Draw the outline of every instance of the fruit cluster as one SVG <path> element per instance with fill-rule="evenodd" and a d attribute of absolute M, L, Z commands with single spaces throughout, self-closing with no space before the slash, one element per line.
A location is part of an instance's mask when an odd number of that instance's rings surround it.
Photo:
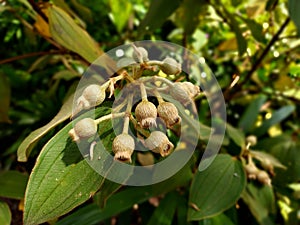
<path fill-rule="evenodd" d="M 73 116 L 76 116 L 80 111 L 92 108 L 101 104 L 106 98 L 106 91 L 110 92 L 109 98 L 114 95 L 119 81 L 124 81 L 137 88 L 140 97 L 140 100 L 133 110 L 133 99 L 134 91 L 128 94 L 118 108 L 126 105 L 126 109 L 121 112 L 114 112 L 96 119 L 86 118 L 79 120 L 69 132 L 69 134 L 73 141 L 79 142 L 82 140 L 94 137 L 97 133 L 98 124 L 105 120 L 111 120 L 117 118 L 123 118 L 123 126 L 122 133 L 116 136 L 112 144 L 112 151 L 114 154 L 114 159 L 123 162 L 131 162 L 131 156 L 135 149 L 135 140 L 133 136 L 128 133 L 130 121 L 133 124 L 137 132 L 138 140 L 148 149 L 155 153 L 157 153 L 164 157 L 168 156 L 174 148 L 174 144 L 171 142 L 166 134 L 157 128 L 157 120 L 161 120 L 167 129 L 172 129 L 181 123 L 181 117 L 175 104 L 162 97 L 161 92 L 166 93 L 179 104 L 185 106 L 189 104 L 193 104 L 193 100 L 200 92 L 199 87 L 187 81 L 181 82 L 174 82 L 169 79 L 170 75 L 174 77 L 181 73 L 181 64 L 172 58 L 168 57 L 161 61 L 149 60 L 147 51 L 145 48 L 132 45 L 133 49 L 132 58 L 135 63 L 129 66 L 134 68 L 131 73 L 127 68 L 120 69 L 117 76 L 112 77 L 102 85 L 92 84 L 86 87 L 76 102 L 73 112 Z M 154 76 L 146 76 L 143 72 L 147 70 L 155 71 Z M 148 95 L 150 92 L 157 100 L 155 104 L 149 100 Z M 92 151 L 89 156 L 93 156 Z M 150 86 L 149 82 L 152 82 Z M 163 76 L 158 75 L 163 74 Z"/>

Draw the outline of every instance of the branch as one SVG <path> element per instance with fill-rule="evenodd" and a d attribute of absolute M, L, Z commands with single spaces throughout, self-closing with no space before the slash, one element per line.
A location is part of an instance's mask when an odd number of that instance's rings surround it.
<path fill-rule="evenodd" d="M 54 50 L 56 51 L 51 51 L 35 52 L 29 53 L 21 55 L 20 55 L 6 59 L 0 61 L 0 65 L 3 64 L 15 61 L 36 56 L 47 55 L 59 54 L 66 53 L 66 52 L 64 49 L 63 51 L 59 50 Z"/>
<path fill-rule="evenodd" d="M 274 44 L 279 38 L 280 35 L 286 27 L 290 21 L 290 17 L 288 17 L 277 32 L 270 41 L 259 57 L 255 62 L 252 67 L 241 82 L 236 85 L 234 89 L 236 91 L 240 90 L 245 83 L 247 83 L 248 80 L 250 80 L 255 71 L 258 69 L 264 59 L 267 55 L 271 48 Z M 224 94 L 225 99 L 228 100 L 232 97 L 229 95 L 230 89 L 227 89 Z"/>

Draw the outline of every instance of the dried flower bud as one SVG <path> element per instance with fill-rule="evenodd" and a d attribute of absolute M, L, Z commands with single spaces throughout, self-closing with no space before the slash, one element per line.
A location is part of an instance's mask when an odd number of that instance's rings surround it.
<path fill-rule="evenodd" d="M 259 174 L 259 169 L 254 165 L 256 164 L 250 163 L 244 166 L 246 172 L 249 179 L 256 179 L 257 177 L 258 172 Z"/>
<path fill-rule="evenodd" d="M 164 157 L 170 154 L 172 151 L 174 147 L 174 145 L 170 142 L 168 138 L 163 132 L 159 131 L 152 131 L 150 135 L 145 141 L 145 146 L 155 153 L 160 153 L 161 156 Z"/>
<path fill-rule="evenodd" d="M 258 172 L 257 176 L 257 180 L 263 184 L 270 186 L 271 186 L 271 180 L 267 172 L 262 170 Z"/>
<path fill-rule="evenodd" d="M 162 102 L 158 105 L 157 110 L 158 114 L 160 118 L 162 118 L 165 122 L 167 127 L 171 127 L 176 124 L 180 122 L 181 120 L 180 116 L 178 115 L 178 111 L 176 107 L 173 103 L 167 102 Z"/>
<path fill-rule="evenodd" d="M 191 102 L 192 100 L 188 93 L 180 82 L 175 82 L 177 83 L 174 83 L 170 90 L 170 94 L 173 98 L 177 100 L 183 104 L 187 104 Z"/>
<path fill-rule="evenodd" d="M 112 144 L 112 149 L 115 155 L 114 158 L 116 160 L 124 162 L 130 162 L 131 164 L 131 156 L 134 150 L 135 146 L 134 139 L 128 134 L 123 133 L 115 137 Z"/>
<path fill-rule="evenodd" d="M 185 89 L 188 94 L 191 97 L 189 98 L 193 98 L 195 97 L 200 93 L 200 89 L 199 86 L 197 86 L 193 84 L 190 82 L 184 81 L 186 82 L 183 82 L 181 83 L 184 90 Z"/>
<path fill-rule="evenodd" d="M 246 142 L 250 143 L 252 146 L 256 145 L 257 141 L 257 137 L 255 135 L 251 135 L 246 138 Z"/>
<path fill-rule="evenodd" d="M 89 118 L 84 118 L 75 124 L 74 128 L 69 131 L 69 134 L 73 141 L 78 141 L 94 136 L 97 132 L 97 125 L 93 119 Z"/>
<path fill-rule="evenodd" d="M 146 49 L 142 47 L 136 47 L 138 48 L 134 49 L 132 56 L 135 61 L 139 63 L 145 62 L 149 61 L 148 57 L 148 53 Z"/>
<path fill-rule="evenodd" d="M 152 103 L 146 100 L 141 101 L 136 107 L 135 111 L 135 115 L 138 121 L 142 128 L 147 128 L 156 126 L 157 111 L 156 106 Z"/>
<path fill-rule="evenodd" d="M 162 62 L 162 66 L 161 64 L 160 68 L 165 74 L 170 75 L 176 75 L 180 73 L 181 73 L 181 64 L 176 61 L 175 59 L 168 57 L 166 57 Z"/>

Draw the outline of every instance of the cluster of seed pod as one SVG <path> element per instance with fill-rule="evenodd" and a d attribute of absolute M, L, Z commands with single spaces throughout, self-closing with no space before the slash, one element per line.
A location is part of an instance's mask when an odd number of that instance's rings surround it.
<path fill-rule="evenodd" d="M 271 186 L 271 179 L 268 173 L 264 170 L 259 169 L 253 161 L 252 158 L 252 156 L 249 152 L 248 154 L 248 162 L 244 167 L 245 170 L 248 178 L 250 179 L 257 180 L 261 183 L 265 185 Z M 247 147 L 248 149 L 251 145 L 255 145 L 257 142 L 256 136 L 251 135 L 249 136 L 248 136 L 246 140 L 248 144 L 247 143 Z M 263 167 L 265 168 L 264 165 Z"/>
<path fill-rule="evenodd" d="M 77 100 L 73 114 L 74 115 L 85 109 L 89 109 L 99 105 L 106 99 L 106 90 L 110 89 L 110 96 L 114 95 L 114 86 L 118 80 L 123 79 L 140 86 L 141 101 L 136 106 L 134 112 L 132 110 L 132 96 L 127 98 L 127 106 L 126 111 L 120 113 L 110 114 L 99 118 L 95 120 L 90 118 L 85 118 L 77 122 L 69 132 L 70 137 L 76 142 L 93 137 L 97 134 L 97 127 L 99 123 L 105 120 L 120 117 L 124 118 L 123 132 L 115 137 L 112 144 L 112 151 L 114 154 L 114 159 L 123 162 L 131 162 L 131 157 L 135 149 L 135 140 L 128 132 L 130 120 L 135 124 L 137 130 L 144 130 L 148 131 L 147 135 L 139 139 L 147 149 L 164 157 L 168 156 L 174 148 L 174 144 L 169 139 L 165 133 L 159 130 L 155 130 L 158 118 L 164 122 L 166 128 L 172 129 L 175 125 L 180 124 L 181 120 L 176 106 L 171 102 L 165 101 L 158 92 L 157 90 L 153 90 L 158 101 L 158 106 L 148 100 L 145 83 L 140 80 L 136 79 L 125 71 L 117 77 L 114 77 L 102 85 L 93 84 L 86 87 L 83 91 L 81 95 Z M 181 73 L 181 64 L 174 59 L 167 57 L 162 61 L 150 61 L 148 58 L 148 53 L 145 48 L 132 46 L 134 49 L 132 57 L 136 63 L 141 65 L 145 68 L 155 65 L 163 72 L 167 75 L 175 75 Z M 160 77 L 156 79 L 164 80 L 168 85 L 169 95 L 182 104 L 185 105 L 192 103 L 194 97 L 198 95 L 200 91 L 198 87 L 189 82 L 172 82 L 165 78 Z"/>

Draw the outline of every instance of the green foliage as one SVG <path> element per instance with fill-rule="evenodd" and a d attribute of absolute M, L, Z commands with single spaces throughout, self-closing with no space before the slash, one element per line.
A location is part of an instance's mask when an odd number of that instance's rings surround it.
<path fill-rule="evenodd" d="M 10 0 L 1 2 L 0 15 L 0 53 L 0 138 L 1 142 L 0 163 L 0 224 L 18 224 L 17 218 L 22 216 L 25 225 L 47 222 L 58 225 L 95 224 L 110 224 L 112 218 L 121 224 L 213 224 L 232 224 L 271 225 L 275 224 L 294 225 L 299 224 L 300 199 L 299 194 L 300 168 L 299 139 L 300 67 L 299 44 L 300 17 L 298 0 L 270 0 L 266 1 L 224 0 L 143 1 L 139 0 L 126 1 L 54 0 L 49 2 L 43 1 Z M 82 74 L 93 61 L 104 52 L 117 46 L 140 39 L 165 40 L 182 45 L 193 52 L 212 69 L 223 91 L 227 109 L 226 134 L 223 140 L 215 133 L 216 143 L 223 142 L 219 153 L 206 170 L 199 172 L 198 166 L 211 131 L 209 109 L 217 106 L 208 104 L 205 93 L 197 97 L 195 101 L 199 116 L 200 135 L 195 153 L 183 169 L 167 180 L 150 186 L 136 187 L 123 186 L 106 179 L 93 170 L 89 164 L 98 168 L 105 166 L 106 156 L 96 144 L 94 161 L 82 156 L 77 146 L 67 134 L 74 124 L 68 121 L 71 115 L 75 89 Z M 115 135 L 110 122 L 105 121 L 99 124 L 99 135 L 105 137 L 103 144 L 110 149 Z M 263 184 L 244 168 L 252 162 L 259 171 L 266 171 L 271 181 L 271 186 Z M 99 72 L 105 74 L 116 67 L 115 63 L 106 58 L 105 65 L 99 65 Z M 110 112 L 110 99 L 106 99 L 105 105 L 96 109 L 97 115 L 105 115 Z M 177 79 L 199 82 L 195 77 L 181 74 Z M 117 175 L 125 180 L 130 179 L 130 174 L 118 170 Z M 88 155 L 90 140 L 86 140 L 81 145 Z M 119 167 L 113 162 L 106 171 L 116 171 Z M 257 137 L 257 143 L 249 143 L 249 135 Z M 188 125 L 193 129 L 197 128 L 197 120 Z M 180 114 L 185 115 L 185 108 L 178 106 Z M 90 113 L 85 111 L 78 119 Z M 177 137 L 171 132 L 172 141 Z"/>

